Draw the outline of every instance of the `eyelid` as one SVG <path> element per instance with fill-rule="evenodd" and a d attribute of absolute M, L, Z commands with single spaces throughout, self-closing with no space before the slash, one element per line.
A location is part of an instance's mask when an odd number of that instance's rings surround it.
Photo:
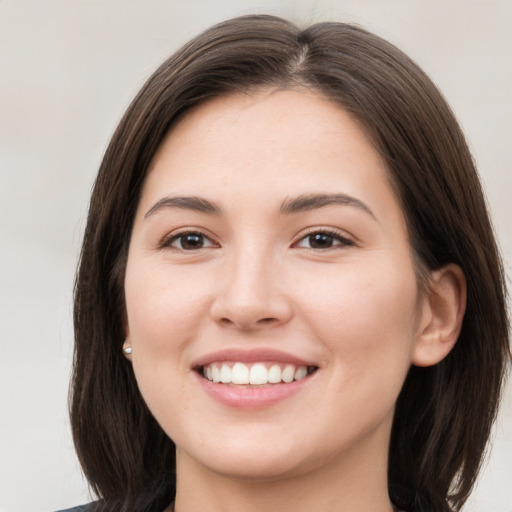
<path fill-rule="evenodd" d="M 307 237 L 313 234 L 323 234 L 332 237 L 342 243 L 330 247 L 331 249 L 341 246 L 353 246 L 357 245 L 355 241 L 344 232 L 335 228 L 330 227 L 314 226 L 306 229 L 300 233 L 292 244 L 292 247 L 298 247 L 298 244 Z M 173 241 L 184 235 L 191 234 L 199 234 L 203 236 L 214 246 L 219 247 L 220 245 L 211 234 L 207 233 L 203 228 L 187 227 L 185 228 L 180 228 L 169 233 L 161 238 L 157 245 L 157 249 L 173 248 L 171 245 Z M 313 250 L 328 250 L 326 249 L 310 249 Z M 179 251 L 179 248 L 174 248 Z"/>
<path fill-rule="evenodd" d="M 345 232 L 331 227 L 326 227 L 319 226 L 308 228 L 300 233 L 296 238 L 291 247 L 297 247 L 300 242 L 309 236 L 313 234 L 321 234 L 331 236 L 335 239 L 341 242 L 341 244 L 335 245 L 328 248 L 322 249 L 316 249 L 310 248 L 311 250 L 320 251 L 324 251 L 338 247 L 354 246 L 357 245 L 353 238 L 348 236 Z"/>
<path fill-rule="evenodd" d="M 182 236 L 190 234 L 198 234 L 206 238 L 210 243 L 211 241 L 212 246 L 219 247 L 219 245 L 211 234 L 208 234 L 204 229 L 192 227 L 187 227 L 185 228 L 180 228 L 171 232 L 167 234 L 158 242 L 157 247 L 159 249 L 163 249 L 170 248 L 179 251 L 183 249 L 175 248 L 171 246 L 172 242 Z M 195 251 L 198 251 L 205 248 L 200 248 Z"/>

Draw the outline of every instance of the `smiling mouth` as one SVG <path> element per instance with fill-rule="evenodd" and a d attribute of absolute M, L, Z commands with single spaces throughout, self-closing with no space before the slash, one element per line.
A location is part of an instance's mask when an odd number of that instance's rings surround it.
<path fill-rule="evenodd" d="M 319 368 L 316 366 L 311 366 L 288 364 L 280 364 L 273 362 L 262 362 L 248 363 L 223 361 L 207 364 L 196 369 L 201 376 L 209 381 L 214 383 L 248 387 L 276 385 L 285 384 L 304 379 L 315 372 Z"/>

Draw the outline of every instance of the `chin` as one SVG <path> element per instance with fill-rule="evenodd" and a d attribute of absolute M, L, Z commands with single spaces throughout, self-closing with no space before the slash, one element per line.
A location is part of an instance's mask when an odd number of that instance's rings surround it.
<path fill-rule="evenodd" d="M 259 481 L 275 481 L 308 473 L 324 463 L 321 453 L 317 453 L 312 457 L 307 456 L 308 449 L 300 443 L 292 442 L 291 438 L 284 440 L 279 439 L 275 443 L 268 438 L 255 442 L 245 438 L 245 443 L 240 439 L 230 443 L 217 442 L 214 446 L 207 447 L 203 445 L 201 450 L 187 453 L 180 449 L 178 460 L 182 460 L 186 464 L 190 462 L 200 465 L 205 469 L 223 477 L 231 479 Z"/>
<path fill-rule="evenodd" d="M 255 482 L 272 481 L 280 480 L 307 472 L 305 468 L 300 464 L 296 464 L 288 458 L 278 457 L 271 459 L 268 457 L 259 459 L 259 457 L 237 457 L 232 459 L 220 461 L 216 460 L 205 466 L 210 470 L 226 478 L 242 480 L 250 480 Z"/>

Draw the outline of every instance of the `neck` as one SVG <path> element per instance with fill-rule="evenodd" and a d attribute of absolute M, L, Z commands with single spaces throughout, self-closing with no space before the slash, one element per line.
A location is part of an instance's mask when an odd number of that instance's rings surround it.
<path fill-rule="evenodd" d="M 270 479 L 256 478 L 241 478 L 219 473 L 198 463 L 178 451 L 177 462 L 177 489 L 175 512 L 262 512 L 310 512 L 316 510 L 327 512 L 345 512 L 357 510 L 363 512 L 392 512 L 393 508 L 388 496 L 387 481 L 387 447 L 378 454 L 368 446 L 371 457 L 364 456 L 360 451 L 357 455 L 344 454 L 304 473 L 293 472 L 289 475 Z"/>

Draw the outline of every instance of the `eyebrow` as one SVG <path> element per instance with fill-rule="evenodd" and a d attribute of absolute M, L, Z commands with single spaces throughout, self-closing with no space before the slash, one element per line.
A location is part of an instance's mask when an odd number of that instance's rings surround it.
<path fill-rule="evenodd" d="M 161 199 L 156 203 L 145 213 L 145 219 L 163 209 L 175 207 L 207 214 L 221 215 L 221 209 L 214 203 L 206 199 L 193 196 L 177 196 L 173 197 L 165 197 Z"/>
<path fill-rule="evenodd" d="M 321 208 L 332 205 L 339 205 L 356 207 L 368 214 L 376 220 L 376 216 L 366 204 L 360 200 L 351 196 L 344 194 L 310 194 L 298 196 L 297 198 L 284 200 L 279 211 L 283 214 L 290 214 Z"/>
<path fill-rule="evenodd" d="M 321 208 L 332 205 L 352 206 L 357 208 L 368 214 L 375 219 L 375 215 L 365 203 L 358 199 L 348 195 L 347 194 L 313 194 L 301 195 L 295 198 L 284 200 L 280 208 L 280 214 L 292 214 Z M 165 208 L 177 208 L 189 210 L 207 214 L 222 215 L 221 208 L 211 201 L 206 199 L 195 196 L 176 196 L 172 197 L 165 197 L 161 199 L 150 208 L 145 215 L 145 219 Z"/>

